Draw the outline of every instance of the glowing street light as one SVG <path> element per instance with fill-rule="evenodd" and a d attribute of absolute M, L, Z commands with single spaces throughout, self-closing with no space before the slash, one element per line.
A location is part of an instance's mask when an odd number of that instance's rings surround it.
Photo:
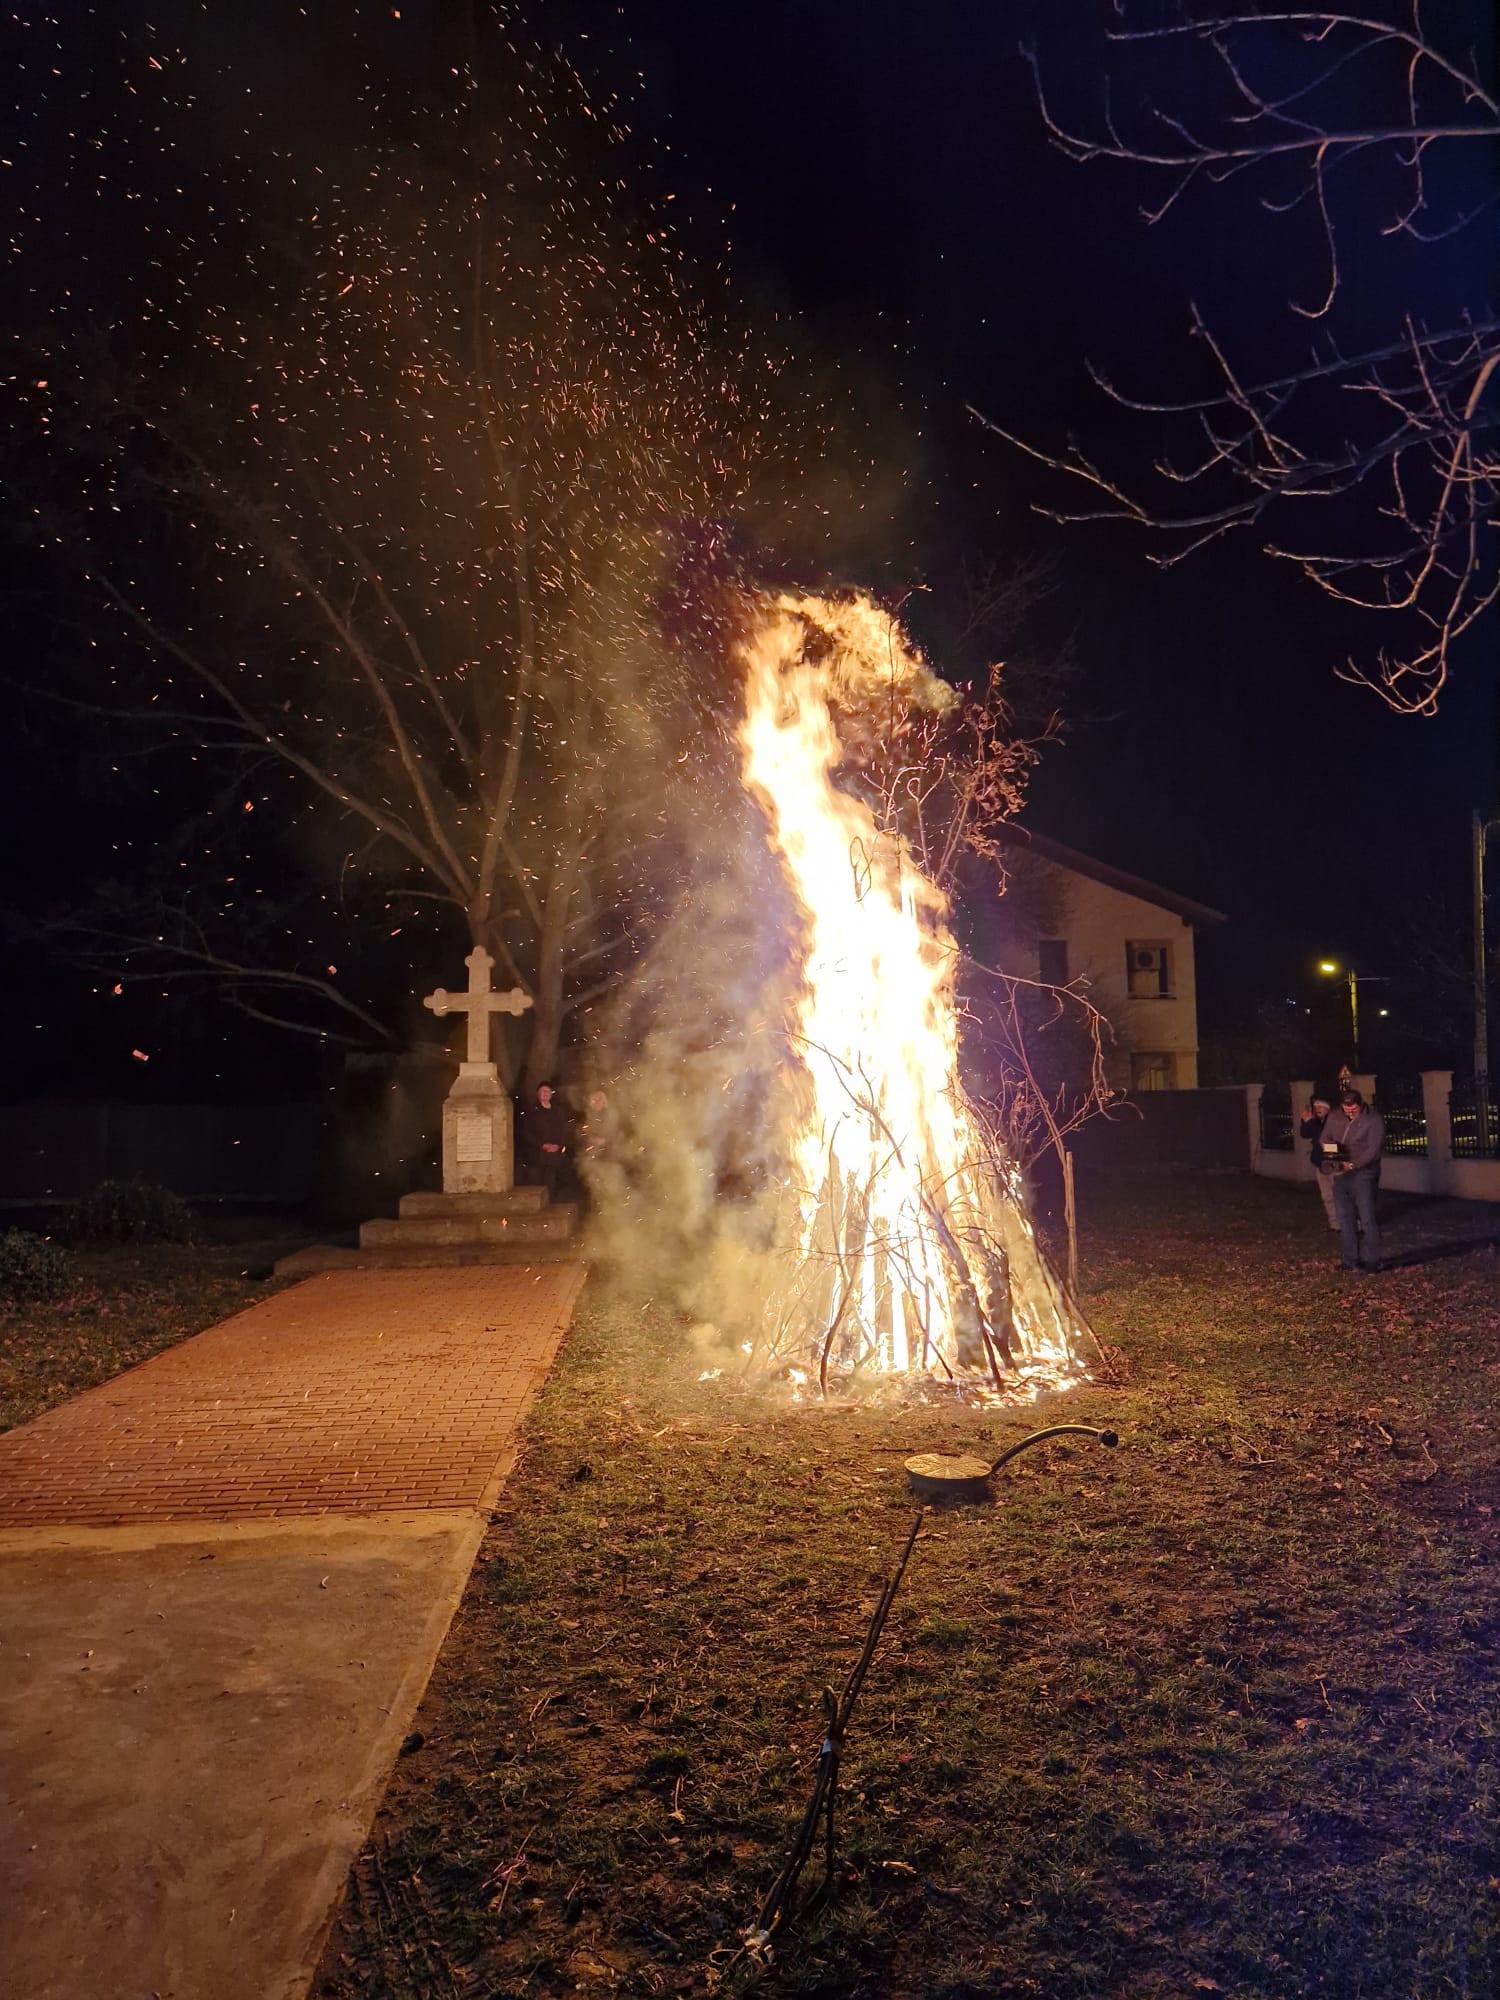
<path fill-rule="evenodd" d="M 1358 1007 L 1358 978 L 1354 968 L 1342 969 L 1337 961 L 1325 959 L 1319 961 L 1319 971 L 1326 975 L 1338 976 L 1342 970 L 1348 986 L 1351 1020 L 1352 1068 L 1357 1074 L 1360 1070 Z"/>
<path fill-rule="evenodd" d="M 1325 975 L 1344 977 L 1347 983 L 1350 1004 L 1352 1052 L 1352 1068 L 1356 1073 L 1360 1071 L 1358 993 L 1360 977 L 1352 967 L 1343 968 L 1338 961 L 1328 959 L 1318 960 L 1318 970 Z M 1365 979 L 1384 983 L 1388 976 L 1364 974 Z M 1379 1018 L 1389 1018 L 1389 1008 L 1380 1008 Z"/>

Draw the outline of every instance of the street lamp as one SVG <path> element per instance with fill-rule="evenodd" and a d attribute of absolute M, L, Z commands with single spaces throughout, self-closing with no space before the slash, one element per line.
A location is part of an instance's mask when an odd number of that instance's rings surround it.
<path fill-rule="evenodd" d="M 1353 968 L 1343 969 L 1336 961 L 1325 959 L 1319 961 L 1319 970 L 1322 974 L 1337 976 L 1343 970 L 1348 986 L 1351 1018 L 1352 1068 L 1357 1074 L 1360 1070 L 1358 1006 L 1358 976 Z"/>
<path fill-rule="evenodd" d="M 1338 961 L 1323 959 L 1318 962 L 1318 969 L 1323 975 L 1342 976 L 1346 979 L 1350 1003 L 1352 1051 L 1352 1068 L 1357 1074 L 1361 1068 L 1359 1050 L 1359 1002 L 1358 993 L 1360 980 L 1390 983 L 1391 975 L 1357 974 L 1353 967 L 1342 967 Z M 1381 1018 L 1387 1018 L 1390 1010 L 1383 1008 L 1378 1011 Z"/>

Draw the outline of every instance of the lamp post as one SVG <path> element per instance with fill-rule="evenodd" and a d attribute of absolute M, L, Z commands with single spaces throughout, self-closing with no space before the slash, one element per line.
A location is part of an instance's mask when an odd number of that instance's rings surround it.
<path fill-rule="evenodd" d="M 1367 982 L 1388 983 L 1392 975 L 1358 974 L 1352 966 L 1344 967 L 1338 961 L 1323 959 L 1318 962 L 1318 969 L 1323 975 L 1342 976 L 1346 980 L 1350 1004 L 1352 1051 L 1352 1068 L 1357 1074 L 1361 1069 L 1359 1046 L 1359 984 L 1362 977 Z M 1382 1018 L 1386 1018 L 1390 1010 L 1382 1008 L 1379 1012 Z"/>
<path fill-rule="evenodd" d="M 1345 972 L 1349 995 L 1351 1019 L 1352 1067 L 1357 1074 L 1360 1070 L 1358 1004 L 1358 976 L 1351 966 Z M 1319 971 L 1326 975 L 1338 975 L 1342 969 L 1336 961 L 1326 960 L 1319 961 Z"/>

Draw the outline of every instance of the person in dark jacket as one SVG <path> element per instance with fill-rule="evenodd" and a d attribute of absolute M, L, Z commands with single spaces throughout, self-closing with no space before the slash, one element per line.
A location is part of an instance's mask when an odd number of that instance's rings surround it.
<path fill-rule="evenodd" d="M 1344 1268 L 1368 1273 L 1379 1264 L 1381 1241 L 1374 1207 L 1385 1135 L 1384 1121 L 1350 1082 L 1340 1088 L 1339 1104 L 1330 1112 L 1318 1141 L 1320 1170 L 1331 1176 L 1341 1236 L 1341 1255 Z"/>
<path fill-rule="evenodd" d="M 1309 1143 L 1316 1182 L 1330 1231 L 1338 1232 L 1340 1226 L 1335 1205 L 1333 1177 L 1317 1171 L 1319 1159 L 1319 1142 L 1332 1107 L 1332 1098 L 1323 1085 L 1318 1085 L 1308 1106 L 1302 1114 L 1299 1123 L 1300 1136 Z"/>
<path fill-rule="evenodd" d="M 555 1198 L 561 1176 L 570 1164 L 571 1132 L 568 1117 L 550 1081 L 545 1081 L 538 1086 L 534 1103 L 523 1110 L 521 1124 L 525 1160 L 531 1177 L 546 1188 L 549 1199 Z"/>

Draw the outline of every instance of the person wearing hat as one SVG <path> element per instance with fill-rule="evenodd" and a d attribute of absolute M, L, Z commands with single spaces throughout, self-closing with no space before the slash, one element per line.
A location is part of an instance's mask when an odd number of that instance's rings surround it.
<path fill-rule="evenodd" d="M 1331 1177 L 1341 1238 L 1341 1257 L 1344 1268 L 1369 1273 L 1380 1263 L 1380 1236 L 1374 1207 L 1385 1135 L 1383 1118 L 1365 1101 L 1352 1081 L 1340 1086 L 1338 1105 L 1330 1111 L 1318 1142 L 1319 1170 Z"/>
<path fill-rule="evenodd" d="M 1332 1108 L 1332 1095 L 1324 1084 L 1315 1085 L 1312 1099 L 1301 1115 L 1299 1123 L 1300 1136 L 1309 1142 L 1316 1182 L 1330 1230 L 1338 1233 L 1339 1223 L 1335 1204 L 1333 1176 L 1318 1171 L 1321 1135 Z"/>

